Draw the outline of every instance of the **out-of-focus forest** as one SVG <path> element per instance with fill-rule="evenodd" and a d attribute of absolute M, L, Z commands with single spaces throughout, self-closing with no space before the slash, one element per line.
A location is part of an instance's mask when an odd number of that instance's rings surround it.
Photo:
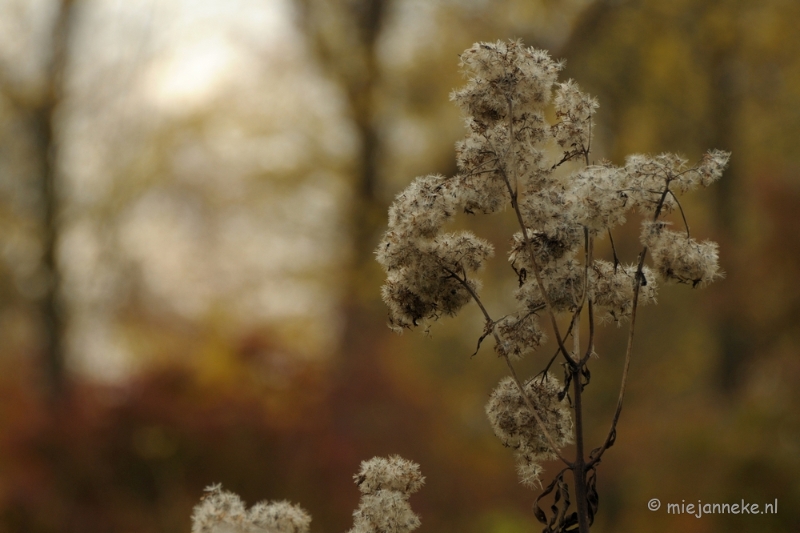
<path fill-rule="evenodd" d="M 388 330 L 380 292 L 383 274 L 372 258 L 393 197 L 417 175 L 456 172 L 453 144 L 464 134 L 460 116 L 447 94 L 462 83 L 457 55 L 476 41 L 518 38 L 567 61 L 562 79 L 573 78 L 600 101 L 593 156 L 621 163 L 629 153 L 676 151 L 693 160 L 712 147 L 734 153 L 723 180 L 685 202 L 695 236 L 719 241 L 725 279 L 704 290 L 664 285 L 657 305 L 640 312 L 629 388 L 616 442 L 599 468 L 597 532 L 800 532 L 800 283 L 800 38 L 800 3 L 793 0 L 135 0 L 3 0 L 0 4 L 0 532 L 188 532 L 191 512 L 206 486 L 218 481 L 247 500 L 290 499 L 312 513 L 312 532 L 345 531 L 359 498 L 351 477 L 365 458 L 396 453 L 419 463 L 428 483 L 411 501 L 427 532 L 512 533 L 540 530 L 530 507 L 536 494 L 517 483 L 512 454 L 493 436 L 482 407 L 505 370 L 489 347 L 470 357 L 483 325 L 477 309 L 430 329 L 397 336 Z M 588 447 L 600 445 L 616 403 L 625 329 L 603 328 L 584 401 Z M 505 258 L 510 212 L 465 221 L 498 246 L 495 267 L 485 274 L 487 303 L 498 306 L 510 295 Z M 775 515 L 671 515 L 646 509 L 651 497 L 667 502 L 780 502 Z M 536 374 L 552 353 L 549 347 L 519 365 L 525 375 Z M 617 245 L 632 261 L 638 232 L 634 223 Z"/>

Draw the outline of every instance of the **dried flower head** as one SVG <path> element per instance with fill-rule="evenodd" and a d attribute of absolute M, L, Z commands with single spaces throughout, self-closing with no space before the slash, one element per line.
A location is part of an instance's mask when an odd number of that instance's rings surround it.
<path fill-rule="evenodd" d="M 486 407 L 486 412 L 494 432 L 505 446 L 517 449 L 523 449 L 542 459 L 551 459 L 554 454 L 513 379 L 505 376 L 500 382 L 491 395 Z M 537 412 L 559 449 L 572 442 L 572 420 L 567 402 L 560 399 L 561 385 L 554 375 L 548 373 L 544 376 L 528 380 L 524 385 L 525 392 L 531 400 Z"/>
<path fill-rule="evenodd" d="M 557 74 L 562 68 L 562 64 L 553 61 L 547 52 L 523 46 L 521 41 L 511 41 L 507 43 L 499 41 L 495 43 L 477 43 L 460 55 L 462 71 L 469 77 L 467 85 L 451 94 L 451 100 L 455 101 L 467 116 L 471 117 L 479 124 L 490 124 L 506 119 L 509 109 L 508 102 L 513 101 L 516 105 L 515 111 L 518 116 L 542 108 L 551 99 L 551 89 L 556 80 Z"/>
<path fill-rule="evenodd" d="M 360 506 L 354 513 L 354 525 L 349 533 L 408 533 L 420 527 L 420 519 L 412 510 L 406 498 L 399 491 L 381 490 L 375 493 L 362 496 Z"/>
<path fill-rule="evenodd" d="M 408 237 L 434 237 L 449 218 L 453 216 L 458 208 L 459 201 L 455 189 L 448 184 L 448 180 L 438 174 L 417 178 L 408 188 L 399 194 L 389 211 L 389 225 L 392 230 Z"/>
<path fill-rule="evenodd" d="M 637 265 L 615 265 L 607 261 L 595 260 L 590 271 L 590 284 L 593 302 L 604 314 L 600 315 L 601 320 L 611 320 L 619 324 L 622 320 L 630 317 L 633 306 L 633 300 L 636 282 Z M 642 274 L 643 280 L 639 289 L 638 304 L 655 303 L 657 292 L 657 281 L 653 272 L 647 267 L 643 267 Z"/>
<path fill-rule="evenodd" d="M 626 211 L 631 207 L 626 189 L 628 185 L 628 175 L 624 170 L 607 163 L 589 166 L 575 174 L 571 181 L 576 201 L 576 217 L 581 226 L 586 227 L 593 234 L 601 234 L 625 222 Z"/>
<path fill-rule="evenodd" d="M 490 244 L 468 232 L 451 233 L 442 234 L 433 239 L 419 239 L 406 249 L 405 262 L 402 266 L 387 267 L 388 277 L 382 289 L 382 297 L 389 308 L 390 326 L 400 329 L 415 326 L 424 320 L 437 318 L 443 315 L 454 316 L 471 298 L 471 293 L 480 289 L 476 280 L 463 281 L 467 274 L 477 271 L 494 252 Z M 388 241 L 393 237 L 387 234 L 381 248 L 389 246 Z"/>
<path fill-rule="evenodd" d="M 424 483 L 424 478 L 421 474 L 419 465 L 394 454 L 388 458 L 381 458 L 377 457 L 361 463 L 361 470 L 354 477 L 360 491 L 364 494 L 373 494 L 380 490 L 387 490 L 398 491 L 404 494 L 409 495 L 419 490 Z"/>
<path fill-rule="evenodd" d="M 690 284 L 694 287 L 707 284 L 724 276 L 718 266 L 718 244 L 708 241 L 699 243 L 684 233 L 680 233 L 666 229 L 666 224 L 662 222 L 649 222 L 642 225 L 642 242 L 649 247 L 657 270 L 666 280 Z"/>
<path fill-rule="evenodd" d="M 516 459 L 517 473 L 521 484 L 533 488 L 537 488 L 541 486 L 540 476 L 543 470 L 543 468 L 540 463 L 542 459 L 534 453 L 528 452 L 524 450 L 519 450 L 515 453 Z"/>
<path fill-rule="evenodd" d="M 544 433 L 530 410 L 514 380 L 510 376 L 503 379 L 492 393 L 486 408 L 487 415 L 494 432 L 504 445 L 515 449 L 521 481 L 528 486 L 538 484 L 538 475 L 541 470 L 539 463 L 544 460 L 553 459 L 556 455 L 548 443 Z M 543 376 L 528 380 L 523 387 L 534 406 L 547 431 L 554 440 L 554 444 L 560 448 L 572 442 L 572 419 L 567 402 L 559 398 L 561 387 L 558 380 L 550 373 Z"/>
<path fill-rule="evenodd" d="M 354 525 L 349 533 L 408 533 L 419 527 L 420 523 L 419 517 L 412 511 L 407 498 L 424 484 L 424 479 L 417 464 L 397 456 L 386 458 L 376 458 L 362 462 L 360 471 L 354 478 L 362 494 L 359 507 L 354 513 Z"/>
<path fill-rule="evenodd" d="M 542 281 L 553 310 L 557 312 L 570 312 L 576 310 L 583 299 L 584 285 L 584 268 L 578 261 L 571 259 L 545 264 L 540 271 Z M 521 285 L 515 292 L 516 299 L 527 309 L 531 311 L 539 311 L 545 308 L 545 300 L 540 287 L 536 279 L 528 277 L 526 282 Z"/>
<path fill-rule="evenodd" d="M 254 531 L 269 533 L 308 533 L 311 518 L 303 509 L 286 501 L 278 501 L 276 502 L 264 502 L 254 505 L 249 512 L 249 518 L 254 527 Z"/>
<path fill-rule="evenodd" d="M 509 357 L 513 360 L 521 359 L 526 354 L 535 350 L 545 341 L 546 337 L 540 326 L 539 321 L 535 313 L 526 310 L 522 310 L 515 314 L 505 317 L 495 324 L 495 330 L 500 341 L 495 345 L 495 349 L 499 355 Z"/>
<path fill-rule="evenodd" d="M 568 150 L 588 150 L 591 142 L 592 118 L 599 105 L 596 99 L 580 91 L 579 87 L 572 79 L 564 83 L 558 84 L 554 101 L 557 122 L 553 127 L 554 136 L 559 146 Z"/>

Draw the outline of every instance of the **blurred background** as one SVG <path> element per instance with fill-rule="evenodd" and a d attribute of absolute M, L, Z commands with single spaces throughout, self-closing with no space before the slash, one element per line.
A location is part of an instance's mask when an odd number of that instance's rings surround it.
<path fill-rule="evenodd" d="M 191 510 L 208 484 L 220 482 L 250 502 L 287 498 L 310 511 L 314 533 L 348 530 L 359 495 L 351 479 L 362 460 L 395 452 L 420 463 L 428 483 L 411 501 L 427 532 L 512 533 L 541 530 L 530 508 L 536 494 L 516 483 L 512 454 L 492 435 L 482 407 L 505 370 L 488 346 L 470 358 L 483 325 L 475 308 L 422 332 L 392 335 L 378 291 L 384 276 L 372 257 L 392 198 L 419 174 L 456 172 L 453 145 L 462 135 L 462 122 L 447 94 L 462 83 L 457 55 L 476 41 L 518 38 L 568 61 L 564 74 L 600 99 L 594 155 L 621 164 L 628 153 L 674 151 L 695 160 L 710 147 L 734 152 L 724 180 L 683 200 L 694 236 L 719 241 L 726 279 L 704 290 L 664 285 L 658 306 L 641 309 L 629 388 L 616 443 L 599 468 L 600 511 L 593 531 L 800 532 L 800 327 L 800 236 L 797 226 L 800 203 L 800 3 L 792 0 L 58 0 L 0 0 L 0 532 L 189 532 Z M 588 447 L 604 438 L 617 396 L 625 329 L 604 328 L 586 397 Z M 509 212 L 463 222 L 496 243 L 498 256 L 486 274 L 486 299 L 494 314 L 502 316 L 513 283 L 504 256 L 513 221 Z M 672 502 L 780 503 L 774 516 L 677 516 L 646 510 L 648 499 Z M 616 237 L 629 262 L 636 258 L 636 218 Z M 537 373 L 553 352 L 549 347 L 519 365 L 524 376 Z"/>

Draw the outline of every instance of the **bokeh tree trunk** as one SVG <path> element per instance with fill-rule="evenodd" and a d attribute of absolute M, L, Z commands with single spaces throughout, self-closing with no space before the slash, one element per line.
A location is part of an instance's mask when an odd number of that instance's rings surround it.
<path fill-rule="evenodd" d="M 712 89 L 709 105 L 711 120 L 709 146 L 733 152 L 733 157 L 725 176 L 715 188 L 715 202 L 713 214 L 720 246 L 731 255 L 727 265 L 728 290 L 723 293 L 724 300 L 719 306 L 714 326 L 720 353 L 717 373 L 720 390 L 727 394 L 734 392 L 740 381 L 741 370 L 751 352 L 753 335 L 743 314 L 745 296 L 741 290 L 748 285 L 742 279 L 741 259 L 737 254 L 740 249 L 740 218 L 737 214 L 737 190 L 742 181 L 741 164 L 736 158 L 736 139 L 738 111 L 741 107 L 739 100 L 741 96 L 740 77 L 736 71 L 737 60 L 734 48 L 717 49 L 710 57 L 709 68 Z"/>
<path fill-rule="evenodd" d="M 377 331 L 383 333 L 384 313 L 374 313 L 376 298 L 369 280 L 375 279 L 378 268 L 373 259 L 373 250 L 385 221 L 386 204 L 379 196 L 379 161 L 382 150 L 380 133 L 378 129 L 376 102 L 380 77 L 380 67 L 376 51 L 376 45 L 386 20 L 391 0 L 364 0 L 329 2 L 319 2 L 315 0 L 298 0 L 302 27 L 319 61 L 330 77 L 338 83 L 349 105 L 350 117 L 357 133 L 360 151 L 352 169 L 352 194 L 347 227 L 350 236 L 351 254 L 344 271 L 341 311 L 342 329 L 338 351 L 343 357 L 339 363 L 340 372 L 351 376 L 359 362 L 346 355 L 369 353 Z"/>
<path fill-rule="evenodd" d="M 46 65 L 44 87 L 39 100 L 28 111 L 32 125 L 37 158 L 40 162 L 40 205 L 42 221 L 42 244 L 43 248 L 42 267 L 45 287 L 39 303 L 42 322 L 42 367 L 47 399 L 54 404 L 64 399 L 68 389 L 65 359 L 65 311 L 61 298 L 61 277 L 58 262 L 58 253 L 61 207 L 59 196 L 59 186 L 57 112 L 63 96 L 64 74 L 68 54 L 70 30 L 75 10 L 73 0 L 62 0 L 57 4 L 50 54 Z"/>

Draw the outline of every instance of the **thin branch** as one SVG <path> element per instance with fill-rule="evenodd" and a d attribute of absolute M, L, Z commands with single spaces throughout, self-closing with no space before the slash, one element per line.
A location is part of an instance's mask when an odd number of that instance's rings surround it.
<path fill-rule="evenodd" d="M 675 193 L 670 190 L 669 192 L 676 202 L 678 206 L 685 226 L 687 234 L 687 238 L 691 238 L 690 233 L 689 227 L 684 211 L 680 202 Z"/>
<path fill-rule="evenodd" d="M 643 277 L 643 267 L 648 248 L 644 246 L 640 254 L 637 268 L 635 276 L 635 283 L 631 314 L 631 319 L 621 382 L 617 405 L 607 437 L 601 447 L 591 453 L 592 457 L 587 466 L 587 468 L 599 462 L 603 454 L 613 443 L 616 437 L 616 427 L 621 413 L 626 386 L 632 351 L 632 346 L 634 335 L 636 314 L 638 307 L 638 299 Z M 660 215 L 663 204 L 669 191 L 669 180 L 667 182 L 659 203 L 654 214 L 653 220 L 656 221 Z"/>
<path fill-rule="evenodd" d="M 565 152 L 561 160 L 554 164 L 549 170 L 552 171 L 559 167 L 563 164 L 582 154 L 582 152 L 578 150 Z"/>
<path fill-rule="evenodd" d="M 531 400 L 520 381 L 512 364 L 508 356 L 505 354 L 501 355 L 505 360 L 514 381 L 523 399 L 546 439 L 553 453 L 563 462 L 572 469 L 572 463 L 560 454 L 558 448 Z M 478 295 L 465 279 L 459 276 L 449 268 L 443 267 L 447 272 L 462 284 L 476 302 L 483 313 L 488 323 L 492 324 L 492 333 L 497 343 L 502 343 L 493 326 L 495 322 L 491 317 Z"/>
<path fill-rule="evenodd" d="M 592 353 L 594 353 L 594 341 L 595 329 L 593 299 L 589 295 L 588 303 L 589 336 L 586 353 L 580 362 L 579 366 L 583 366 L 588 360 Z M 588 292 L 588 269 L 593 259 L 593 239 L 588 236 L 588 230 L 587 232 L 586 257 L 586 268 L 585 281 Z"/>
<path fill-rule="evenodd" d="M 575 361 L 572 361 L 561 337 L 553 307 L 541 276 L 541 272 L 536 260 L 533 245 L 528 236 L 528 232 L 523 220 L 519 207 L 517 193 L 518 191 L 512 187 L 505 169 L 501 169 L 501 173 L 511 198 L 512 206 L 514 210 L 526 244 L 528 246 L 532 265 L 537 284 L 543 296 L 548 314 L 550 316 L 551 322 L 558 345 L 565 359 L 570 365 L 574 365 Z M 513 143 L 513 102 L 510 98 L 508 101 L 509 111 L 509 138 L 511 143 Z M 514 180 L 516 186 L 516 172 L 514 168 Z"/>
<path fill-rule="evenodd" d="M 647 250 L 646 245 L 640 254 L 635 279 L 635 284 L 628 338 L 618 401 L 608 434 L 603 444 L 597 451 L 592 453 L 592 458 L 587 464 L 587 469 L 599 462 L 604 452 L 610 447 L 614 440 L 616 435 L 616 428 L 622 409 L 631 357 L 635 326 L 635 322 L 642 276 L 642 271 Z"/>
<path fill-rule="evenodd" d="M 487 322 L 494 324 L 494 320 L 492 320 L 490 315 L 477 294 L 474 290 L 469 284 L 466 280 L 466 275 L 464 279 L 447 267 L 443 267 L 448 273 L 463 285 L 470 294 L 477 304 L 486 318 Z"/>
<path fill-rule="evenodd" d="M 552 357 L 551 357 L 546 366 L 539 374 L 536 374 L 541 376 L 541 382 L 545 382 L 544 381 L 550 368 L 555 360 L 561 352 L 558 348 Z M 569 336 L 569 329 L 567 334 Z"/>
<path fill-rule="evenodd" d="M 557 348 L 555 352 L 544 369 L 536 376 L 542 375 L 542 381 L 543 381 L 547 373 L 555 360 L 561 352 L 561 348 Z M 573 326 L 573 321 L 570 321 L 569 327 L 565 333 L 565 338 L 567 338 L 571 335 Z"/>
<path fill-rule="evenodd" d="M 591 150 L 592 136 L 592 129 L 593 121 L 592 123 L 593 113 L 589 118 L 589 128 L 587 146 L 584 153 L 585 157 L 585 162 L 586 166 L 589 166 L 589 154 Z"/>
<path fill-rule="evenodd" d="M 661 196 L 658 204 L 655 211 L 654 217 L 654 221 L 658 219 L 661 213 L 667 194 L 671 192 L 669 189 L 670 180 L 667 180 L 665 188 Z"/>
<path fill-rule="evenodd" d="M 546 428 L 542 420 L 529 397 L 525 391 L 508 356 L 504 355 L 503 357 L 505 360 L 513 379 L 525 402 L 543 433 L 553 453 L 566 465 L 570 468 L 574 468 L 574 464 L 561 455 L 550 434 Z"/>
<path fill-rule="evenodd" d="M 617 270 L 617 266 L 618 267 L 620 263 L 615 246 L 612 234 L 610 229 L 607 229 L 608 233 L 612 250 L 614 261 L 614 273 L 616 274 Z"/>

